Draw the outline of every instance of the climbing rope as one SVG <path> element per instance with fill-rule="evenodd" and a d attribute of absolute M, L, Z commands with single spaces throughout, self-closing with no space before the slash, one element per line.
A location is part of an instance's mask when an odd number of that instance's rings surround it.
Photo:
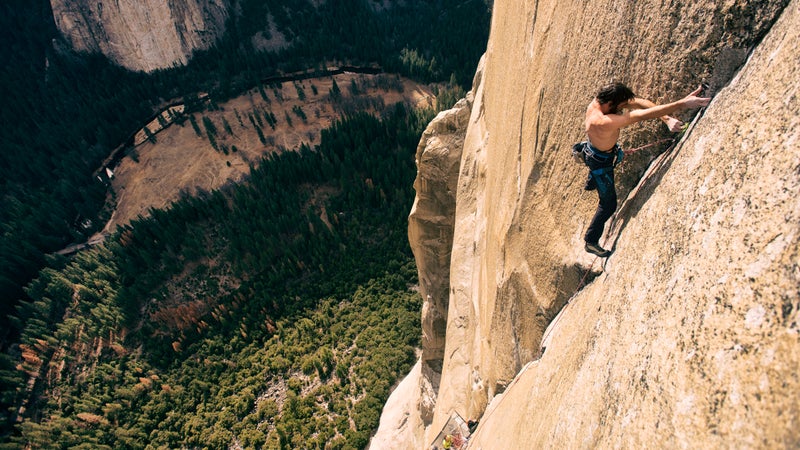
<path fill-rule="evenodd" d="M 652 147 L 668 142 L 673 142 L 678 138 L 665 138 L 652 143 L 641 146 L 636 148 L 623 150 L 625 155 L 629 155 L 644 149 Z"/>
<path fill-rule="evenodd" d="M 671 149 L 675 144 L 679 142 L 686 133 L 690 126 L 690 123 L 686 123 L 680 128 L 682 129 L 673 136 L 673 137 L 661 139 L 657 141 L 638 147 L 631 149 L 625 150 L 623 151 L 625 155 L 632 154 L 641 150 L 659 145 L 665 143 L 669 142 L 670 146 L 668 147 L 667 151 Z M 698 118 L 704 109 L 703 107 L 696 115 L 693 119 L 692 123 Z"/>
<path fill-rule="evenodd" d="M 539 360 L 543 355 L 545 348 L 541 346 L 544 342 L 546 342 L 559 320 L 561 315 L 579 292 L 585 286 L 585 282 L 595 263 L 599 257 L 595 257 L 579 282 L 573 293 L 556 315 L 552 322 L 548 323 L 548 328 L 543 335 L 540 342 L 540 351 Z"/>

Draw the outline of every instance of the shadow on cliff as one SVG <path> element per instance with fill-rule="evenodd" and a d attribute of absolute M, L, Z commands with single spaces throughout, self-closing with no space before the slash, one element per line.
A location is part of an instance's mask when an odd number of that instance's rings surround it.
<path fill-rule="evenodd" d="M 655 191 L 670 168 L 680 149 L 680 140 L 676 139 L 665 151 L 655 158 L 646 171 L 639 183 L 627 196 L 621 207 L 615 214 L 609 227 L 608 239 L 606 243 L 607 247 L 614 251 L 621 235 L 631 218 L 636 217 Z"/>
<path fill-rule="evenodd" d="M 563 265 L 558 271 L 560 277 L 558 284 L 559 287 L 553 303 L 554 307 L 549 309 L 545 314 L 546 323 L 545 328 L 549 327 L 557 318 L 560 313 L 571 303 L 579 292 L 596 278 L 601 275 L 602 271 L 594 269 L 594 265 L 587 267 L 576 263 L 571 265 Z"/>
<path fill-rule="evenodd" d="M 669 170 L 681 147 L 681 143 L 692 131 L 696 122 L 702 118 L 706 108 L 702 108 L 695 115 L 690 123 L 688 131 L 682 136 L 676 136 L 673 142 L 660 155 L 656 156 L 650 166 L 646 169 L 643 177 L 635 188 L 626 194 L 624 203 L 613 217 L 608 233 L 609 239 L 606 244 L 611 250 L 615 250 L 620 236 L 630 218 L 635 217 L 656 189 L 665 175 Z M 724 47 L 715 63 L 711 77 L 704 84 L 705 91 L 701 94 L 714 98 L 722 87 L 728 85 L 735 75 L 739 71 L 746 61 L 749 50 L 742 48 Z"/>
<path fill-rule="evenodd" d="M 602 273 L 602 270 L 594 270 L 594 265 L 587 267 L 576 263 L 571 265 L 563 265 L 558 271 L 560 275 L 559 286 L 558 292 L 555 298 L 554 304 L 559 305 L 558 310 L 554 312 L 553 316 L 549 318 L 548 322 L 552 320 L 560 311 L 565 306 L 571 301 L 573 297 Z"/>
<path fill-rule="evenodd" d="M 561 266 L 559 273 L 561 277 L 559 281 L 559 289 L 554 303 L 555 307 L 545 312 L 545 321 L 544 332 L 541 337 L 539 347 L 539 351 L 534 360 L 540 359 L 544 354 L 549 344 L 551 337 L 551 333 L 566 310 L 575 300 L 576 295 L 602 273 L 601 271 L 594 271 L 594 263 L 589 268 L 577 264 Z"/>

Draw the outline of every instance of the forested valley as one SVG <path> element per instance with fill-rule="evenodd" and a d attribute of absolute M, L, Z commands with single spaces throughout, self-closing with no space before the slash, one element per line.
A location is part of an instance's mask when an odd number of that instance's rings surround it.
<path fill-rule="evenodd" d="M 383 121 L 368 115 L 354 115 L 324 133 L 322 145 L 284 153 L 261 164 L 246 184 L 184 200 L 121 229 L 107 247 L 83 253 L 60 269 L 46 269 L 27 289 L 32 301 L 20 309 L 22 370 L 3 374 L 4 383 L 14 384 L 25 393 L 20 406 L 39 413 L 18 425 L 20 443 L 48 449 L 54 442 L 67 449 L 80 444 L 93 448 L 121 446 L 128 448 L 226 447 L 236 439 L 248 448 L 364 448 L 392 382 L 412 365 L 419 334 L 419 298 L 411 289 L 416 275 L 406 239 L 404 221 L 414 196 L 406 180 L 413 179 L 414 167 L 408 156 L 429 116 L 398 109 Z M 287 393 L 271 398 L 270 389 Z M 35 378 L 33 393 L 24 387 Z"/>
<path fill-rule="evenodd" d="M 231 19 L 229 31 L 216 47 L 197 55 L 188 66 L 148 74 L 128 72 L 95 55 L 78 55 L 61 48 L 47 2 L 12 0 L 0 6 L 4 63 L 0 76 L 4 135 L 0 150 L 0 227 L 0 295 L 3 299 L 0 368 L 0 448 L 365 448 L 392 386 L 412 365 L 419 336 L 419 296 L 414 291 L 416 271 L 406 237 L 407 217 L 413 200 L 414 152 L 422 131 L 436 110 L 415 111 L 399 105 L 380 117 L 354 112 L 323 132 L 320 144 L 274 155 L 254 166 L 247 182 L 181 200 L 117 230 L 103 245 L 68 258 L 52 254 L 69 243 L 84 241 L 108 219 L 108 187 L 94 176 L 104 159 L 162 105 L 179 98 L 189 105 L 199 92 L 208 92 L 212 105 L 277 74 L 338 63 L 376 66 L 426 82 L 448 82 L 453 90 L 442 92 L 439 108 L 447 107 L 468 86 L 488 34 L 489 7 L 482 0 L 403 2 L 383 12 L 364 1 L 313 3 L 300 0 L 238 2 L 242 13 Z M 262 52 L 247 44 L 267 8 L 283 34 L 296 38 L 281 52 Z"/>
<path fill-rule="evenodd" d="M 48 0 L 10 0 L 0 5 L 2 33 L 0 80 L 0 113 L 5 127 L 0 152 L 0 227 L 0 286 L 2 331 L 0 338 L 3 349 L 18 331 L 4 319 L 13 312 L 18 299 L 26 298 L 23 288 L 47 263 L 47 255 L 73 242 L 83 241 L 102 227 L 110 212 L 102 209 L 106 199 L 106 185 L 95 178 L 103 160 L 162 106 L 178 99 L 188 106 L 205 107 L 197 102 L 198 93 L 207 92 L 212 102 L 221 102 L 277 74 L 323 67 L 329 64 L 380 65 L 386 72 L 402 74 L 424 82 L 449 81 L 467 90 L 488 35 L 489 8 L 483 0 L 444 0 L 400 3 L 385 12 L 375 11 L 368 0 L 320 2 L 319 8 L 304 0 L 239 0 L 241 13 L 230 19 L 229 31 L 214 48 L 197 53 L 188 66 L 148 74 L 134 73 L 109 64 L 102 56 L 77 54 L 66 51 L 58 38 Z M 250 35 L 264 28 L 268 12 L 283 35 L 294 37 L 290 46 L 279 52 L 264 52 L 253 48 Z"/>

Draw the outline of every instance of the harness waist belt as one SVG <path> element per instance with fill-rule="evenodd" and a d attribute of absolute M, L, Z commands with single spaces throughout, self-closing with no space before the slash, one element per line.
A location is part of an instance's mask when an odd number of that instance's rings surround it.
<path fill-rule="evenodd" d="M 584 149 L 589 156 L 595 156 L 601 158 L 613 158 L 619 146 L 618 143 L 607 152 L 599 150 L 590 143 L 586 142 Z"/>
<path fill-rule="evenodd" d="M 615 166 L 622 162 L 624 154 L 618 143 L 608 152 L 601 151 L 595 147 L 587 140 L 583 142 L 584 161 L 589 164 L 588 159 L 593 159 L 598 164 L 606 164 L 611 163 Z"/>

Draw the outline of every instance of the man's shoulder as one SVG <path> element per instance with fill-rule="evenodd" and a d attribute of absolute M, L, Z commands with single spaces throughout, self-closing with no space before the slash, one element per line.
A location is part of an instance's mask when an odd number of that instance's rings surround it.
<path fill-rule="evenodd" d="M 611 115 L 600 113 L 597 114 L 587 115 L 586 122 L 587 128 L 605 131 L 610 131 L 617 127 L 615 121 L 614 115 Z"/>
<path fill-rule="evenodd" d="M 630 120 L 630 116 L 628 110 L 620 114 L 602 114 L 602 117 L 593 118 L 593 124 L 599 127 L 607 130 L 618 129 L 623 127 L 629 124 Z"/>

